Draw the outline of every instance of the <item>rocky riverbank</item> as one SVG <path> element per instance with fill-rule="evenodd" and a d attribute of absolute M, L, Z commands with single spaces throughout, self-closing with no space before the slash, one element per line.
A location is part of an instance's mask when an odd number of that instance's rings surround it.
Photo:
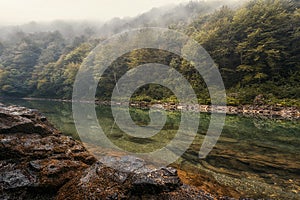
<path fill-rule="evenodd" d="M 6 107 L 0 104 L 0 199 L 53 199 L 58 189 L 96 161 L 94 157 L 87 152 L 80 142 L 74 140 L 69 137 L 63 135 L 48 122 L 46 118 L 37 111 L 21 107 L 13 106 Z"/>
<path fill-rule="evenodd" d="M 108 156 L 104 157 L 98 161 L 86 150 L 82 143 L 71 138 L 63 135 L 49 123 L 45 117 L 36 110 L 28 109 L 23 107 L 13 106 L 6 107 L 0 103 L 0 199 L 12 200 L 17 199 L 70 199 L 74 200 L 79 199 L 147 199 L 200 199 L 207 200 L 216 198 L 211 195 L 200 190 L 195 187 L 183 184 L 174 168 L 154 168 L 148 165 L 143 160 L 129 156 Z M 230 199 L 228 198 L 218 198 L 221 199 Z"/>
<path fill-rule="evenodd" d="M 270 118 L 274 118 L 296 120 L 300 119 L 300 109 L 297 107 L 287 107 L 279 105 L 269 105 L 259 104 L 255 103 L 251 105 L 229 106 L 222 106 L 200 105 L 196 104 L 192 105 L 185 105 L 176 103 L 168 102 L 169 103 L 163 102 L 152 103 L 146 102 L 115 102 L 95 100 L 96 105 L 108 105 L 108 106 L 112 105 L 116 106 L 123 105 L 129 105 L 132 107 L 144 109 L 152 108 L 170 110 L 168 111 L 184 110 L 207 113 L 225 113 L 231 115 L 241 115 L 255 117 Z M 53 101 L 72 102 L 72 100 L 51 99 L 35 98 L 23 98 L 26 100 L 46 100 Z M 95 103 L 92 101 L 85 101 L 85 103 Z"/>
<path fill-rule="evenodd" d="M 296 107 L 285 107 L 281 106 L 259 105 L 251 105 L 229 106 L 222 106 L 200 105 L 196 104 L 188 105 L 173 103 L 157 103 L 153 104 L 146 102 L 132 102 L 128 104 L 132 107 L 135 107 L 144 109 L 152 107 L 150 108 L 162 109 L 171 111 L 172 110 L 176 111 L 177 110 L 183 110 L 195 112 L 212 113 L 224 113 L 232 115 L 239 115 L 263 117 L 269 118 L 292 119 L 300 119 L 300 109 Z M 129 103 L 108 102 L 96 101 L 97 104 L 102 105 L 125 105 Z"/>

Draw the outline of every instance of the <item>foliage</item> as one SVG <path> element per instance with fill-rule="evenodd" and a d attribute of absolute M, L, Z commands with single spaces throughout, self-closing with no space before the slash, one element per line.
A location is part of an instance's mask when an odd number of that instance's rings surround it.
<path fill-rule="evenodd" d="M 165 14 L 165 22 L 170 28 L 181 31 L 190 36 L 202 45 L 209 53 L 219 68 L 227 90 L 228 105 L 251 104 L 257 95 L 262 94 L 267 97 L 266 104 L 299 105 L 300 85 L 300 14 L 298 1 L 292 0 L 253 0 L 235 10 L 225 5 L 209 15 L 206 11 L 212 9 L 212 4 L 206 4 L 202 8 L 196 3 L 191 2 L 185 6 L 177 7 L 171 12 Z M 83 35 L 70 38 L 64 37 L 59 31 L 27 33 L 20 31 L 10 35 L 13 40 L 9 42 L 0 40 L 0 96 L 23 97 L 27 96 L 51 98 L 71 98 L 73 85 L 76 74 L 83 60 L 92 49 L 100 40 L 92 38 L 93 30 L 86 30 Z M 189 62 L 175 55 L 164 51 L 151 49 L 140 49 L 127 53 L 113 63 L 104 73 L 99 82 L 96 96 L 101 99 L 109 99 L 118 79 L 129 70 L 139 65 L 147 63 L 159 63 L 171 66 L 178 71 L 188 80 L 195 91 L 201 104 L 210 104 L 210 99 L 206 86 L 201 76 Z M 132 98 L 136 100 L 151 101 L 169 101 L 176 102 L 177 100 L 169 89 L 153 84 L 149 84 L 138 89 Z M 158 24 L 159 17 L 151 19 L 150 13 L 159 12 L 155 9 L 141 17 L 151 24 Z M 178 11 L 190 12 L 192 16 L 183 18 L 171 18 Z M 130 22 L 132 26 L 139 26 L 142 22 L 136 18 Z M 118 29 L 122 30 L 121 24 Z M 176 86 L 180 89 L 180 85 Z"/>
<path fill-rule="evenodd" d="M 218 11 L 210 15 L 202 16 L 191 24 L 185 33 L 190 35 L 197 41 L 203 45 L 218 65 L 225 83 L 227 90 L 229 104 L 239 104 L 252 103 L 255 97 L 261 93 L 270 95 L 276 99 L 290 98 L 299 100 L 299 82 L 300 78 L 299 74 L 300 68 L 299 34 L 300 22 L 298 5 L 296 1 L 278 0 L 254 0 L 237 10 L 232 10 L 227 7 L 223 7 Z"/>

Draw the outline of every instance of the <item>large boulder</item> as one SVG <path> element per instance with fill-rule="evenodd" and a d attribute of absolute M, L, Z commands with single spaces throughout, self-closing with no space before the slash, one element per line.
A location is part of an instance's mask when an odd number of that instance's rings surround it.
<path fill-rule="evenodd" d="M 41 115 L 37 110 L 29 109 L 24 107 L 14 106 L 10 106 L 6 107 L 2 104 L 0 104 L 0 134 L 7 134 L 22 133 L 31 134 L 31 133 L 43 135 L 51 135 L 60 132 L 52 126 L 47 120 L 45 116 Z"/>
<path fill-rule="evenodd" d="M 81 176 L 79 176 L 69 182 L 60 189 L 56 200 L 70 200 L 93 199 L 153 199 L 162 200 L 166 199 L 183 200 L 194 199 L 209 200 L 214 199 L 209 195 L 195 188 L 183 184 L 177 174 L 177 171 L 173 168 L 168 167 L 156 168 L 148 165 L 142 160 L 135 157 L 129 156 L 116 157 L 112 156 L 106 156 L 89 168 L 84 171 Z"/>
<path fill-rule="evenodd" d="M 6 107 L 0 104 L 0 199 L 49 199 L 54 198 L 58 189 L 63 185 L 89 166 L 96 161 L 94 157 L 89 154 L 80 142 L 76 141 L 69 137 L 61 135 L 59 131 L 50 124 L 45 117 L 35 110 L 28 109 L 23 107 L 13 106 Z"/>

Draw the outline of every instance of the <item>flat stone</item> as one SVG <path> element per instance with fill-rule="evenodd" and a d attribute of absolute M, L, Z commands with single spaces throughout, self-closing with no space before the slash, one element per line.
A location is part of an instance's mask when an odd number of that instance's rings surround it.
<path fill-rule="evenodd" d="M 106 164 L 99 161 L 83 172 L 81 176 L 73 179 L 61 188 L 58 193 L 57 200 L 73 199 L 75 200 L 83 199 L 90 196 L 92 193 L 92 199 L 176 199 L 184 200 L 189 199 L 203 199 L 206 200 L 214 198 L 205 194 L 205 193 L 194 188 L 183 184 L 177 174 L 176 169 L 170 167 L 166 168 L 154 168 L 149 166 L 146 162 L 139 158 L 132 156 L 123 156 L 119 157 L 113 156 L 106 156 L 103 160 Z M 144 168 L 147 170 L 140 170 Z"/>

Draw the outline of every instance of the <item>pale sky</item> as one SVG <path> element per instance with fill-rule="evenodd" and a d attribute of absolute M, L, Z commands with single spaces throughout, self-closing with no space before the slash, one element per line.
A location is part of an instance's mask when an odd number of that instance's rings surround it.
<path fill-rule="evenodd" d="M 116 17 L 135 16 L 149 10 L 153 7 L 157 7 L 169 4 L 176 4 L 191 1 L 189 0 L 0 0 L 0 24 L 9 25 L 18 24 L 33 21 L 51 21 L 59 19 L 72 20 L 83 20 L 87 19 L 104 21 Z"/>

